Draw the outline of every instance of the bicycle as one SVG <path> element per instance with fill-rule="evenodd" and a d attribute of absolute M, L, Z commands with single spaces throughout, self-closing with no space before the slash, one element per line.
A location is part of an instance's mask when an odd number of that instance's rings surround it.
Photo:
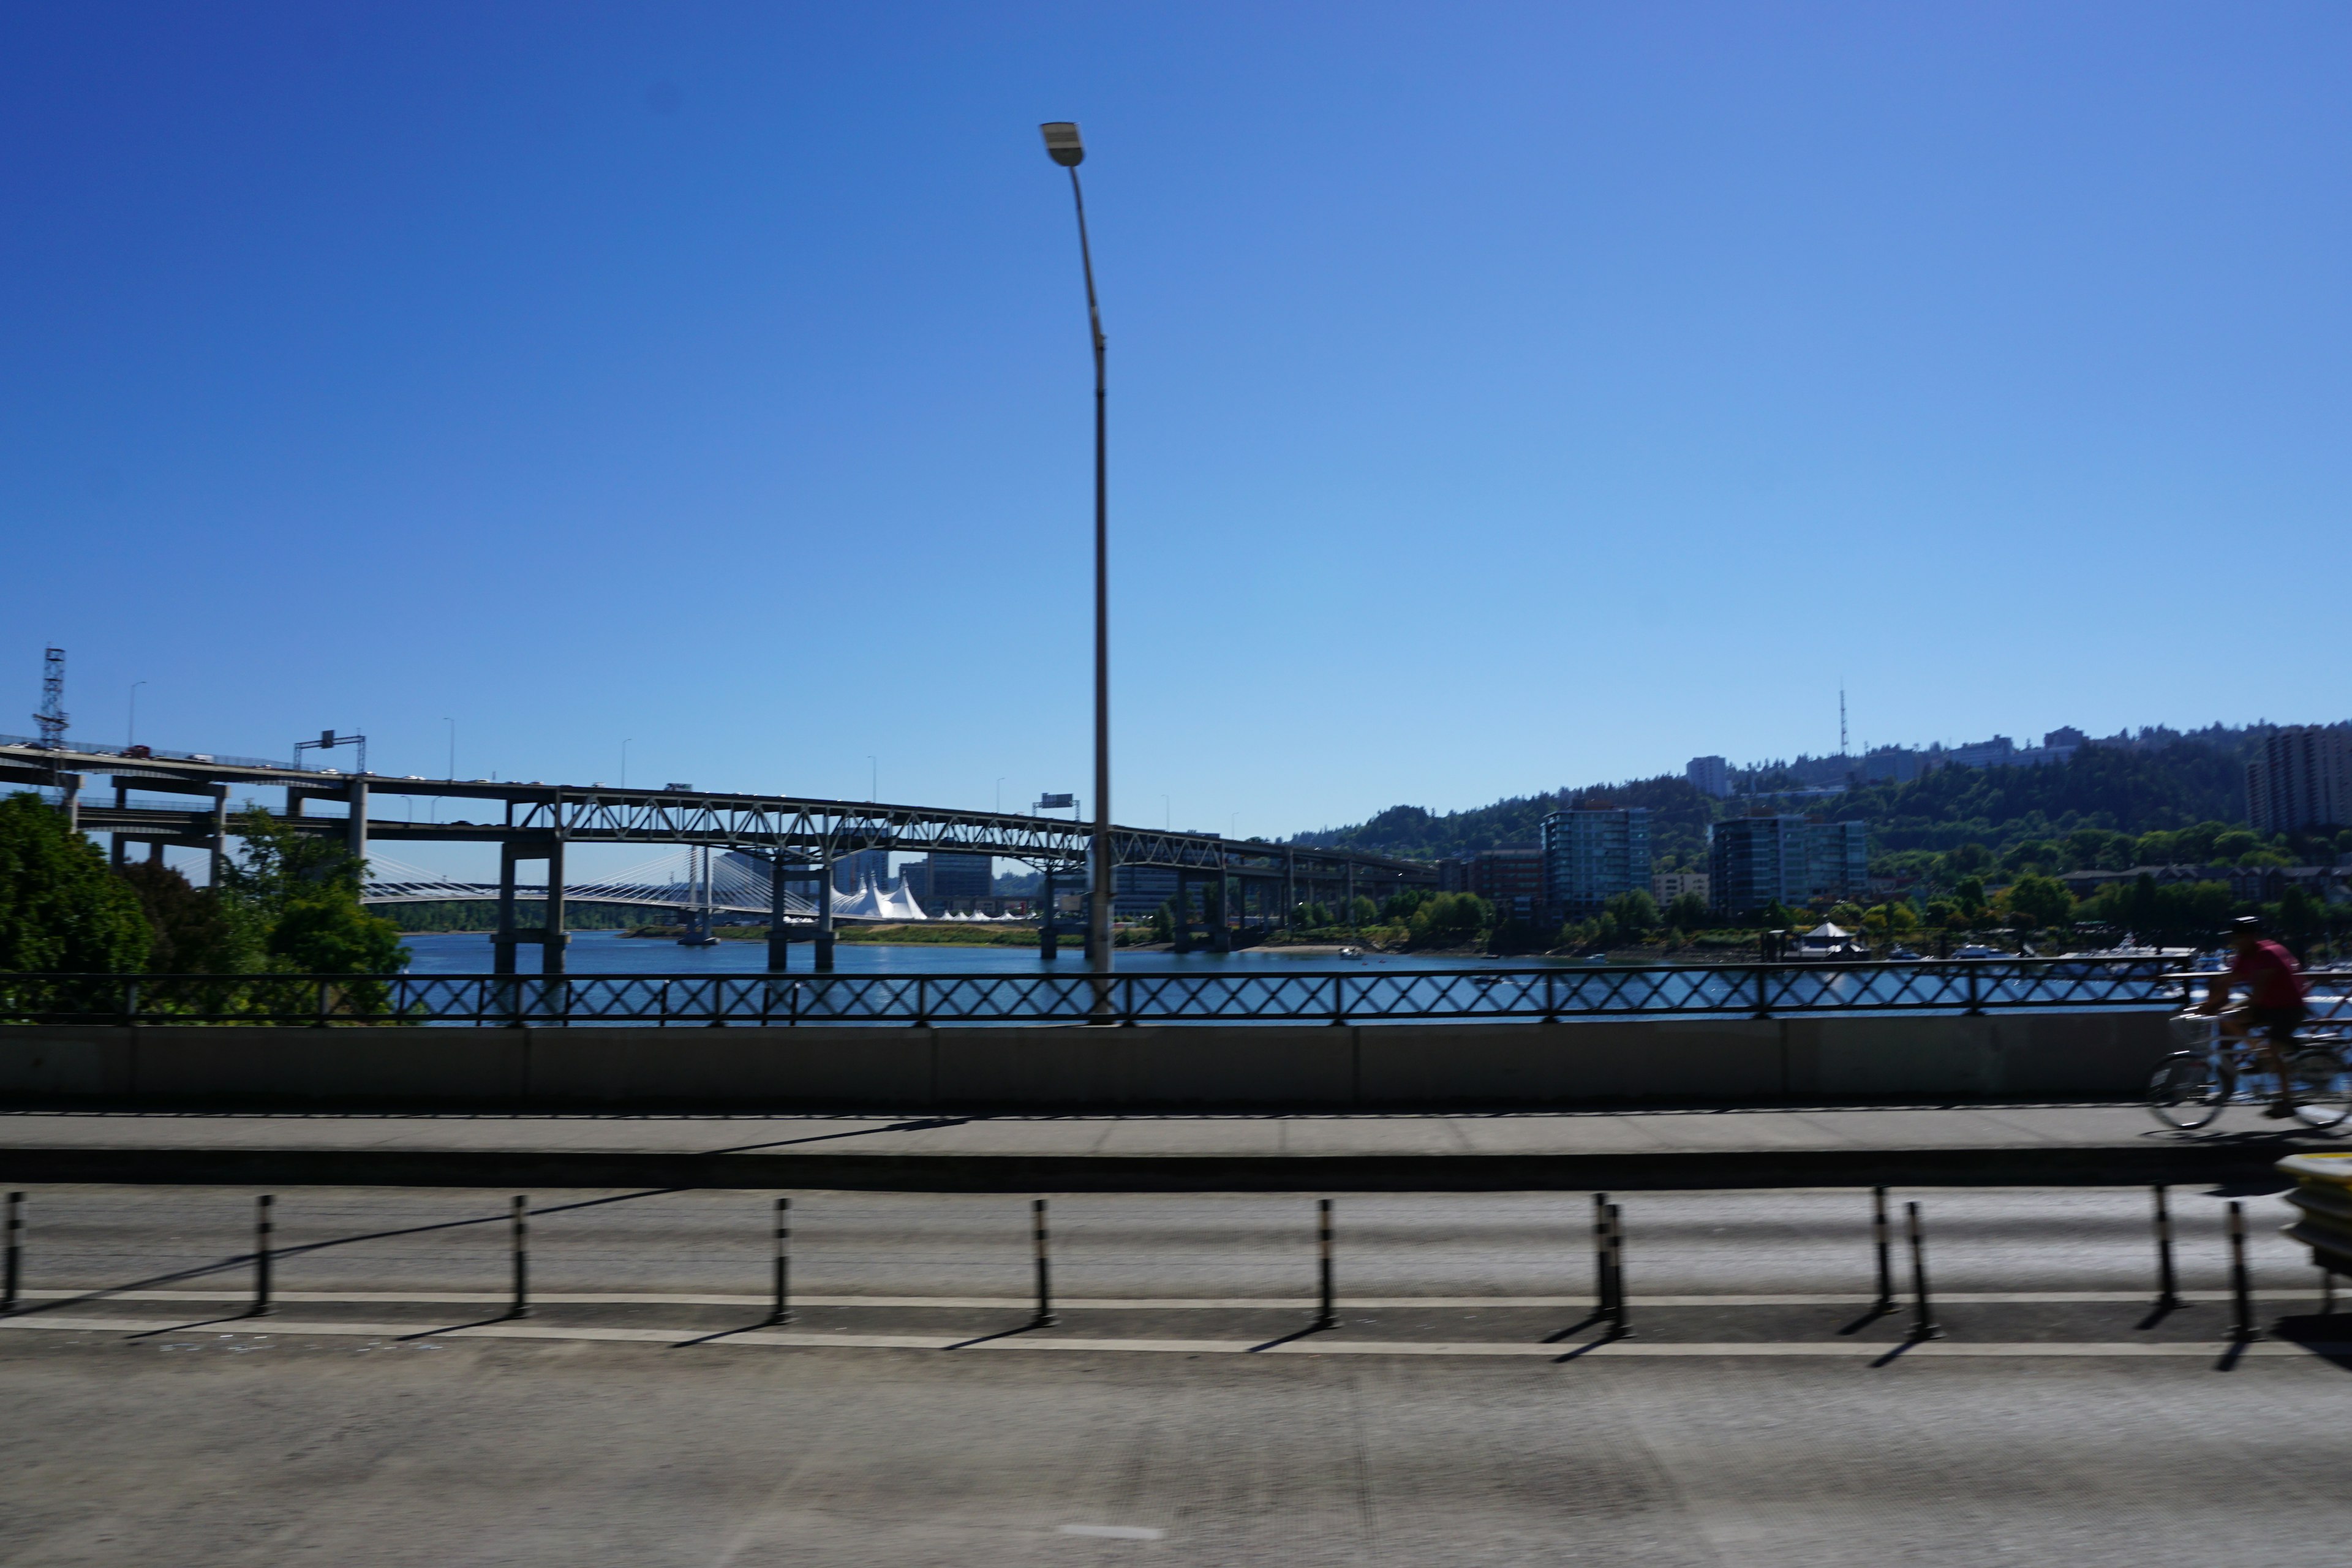
<path fill-rule="evenodd" d="M 2190 1011 L 2168 1020 L 2176 1037 L 2194 1044 L 2168 1057 L 2151 1078 L 2149 1109 L 2159 1121 L 2178 1130 L 2193 1130 L 2209 1124 L 2245 1089 L 2249 1102 L 2275 1097 L 2250 1088 L 2249 1079 L 2273 1084 L 2276 1076 L 2263 1062 L 2252 1037 L 2224 1026 L 2225 1016 Z M 2315 1130 L 2334 1129 L 2352 1115 L 2352 1042 L 2339 1030 L 2313 1034 L 2308 1024 L 2299 1028 L 2286 1063 L 2296 1120 Z"/>

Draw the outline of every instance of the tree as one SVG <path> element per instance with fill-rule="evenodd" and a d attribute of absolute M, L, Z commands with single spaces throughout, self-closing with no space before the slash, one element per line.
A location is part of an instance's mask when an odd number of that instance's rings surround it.
<path fill-rule="evenodd" d="M 1604 913 L 1611 919 L 1618 931 L 1630 940 L 1640 941 L 1659 924 L 1659 909 L 1648 890 L 1636 889 L 1612 898 L 1604 903 Z"/>
<path fill-rule="evenodd" d="M 146 967 L 152 973 L 163 974 L 229 974 L 252 972 L 264 966 L 263 937 L 246 905 L 222 898 L 215 889 L 194 887 L 183 874 L 155 861 L 126 867 L 118 874 L 136 897 L 152 939 Z"/>
<path fill-rule="evenodd" d="M 2008 900 L 2010 910 L 2034 930 L 2070 924 L 2074 915 L 2075 900 L 2064 885 L 2050 876 L 2028 875 L 2021 878 L 2009 890 Z"/>
<path fill-rule="evenodd" d="M 19 792 L 0 799 L 0 972 L 119 974 L 138 973 L 146 963 L 152 939 L 134 891 L 110 873 L 98 847 L 70 827 L 62 815 L 32 793 Z"/>
<path fill-rule="evenodd" d="M 1695 892 L 1685 892 L 1675 896 L 1666 908 L 1664 917 L 1669 924 L 1685 932 L 1704 929 L 1710 916 L 1706 899 Z"/>
<path fill-rule="evenodd" d="M 1380 909 L 1367 897 L 1359 894 L 1348 906 L 1348 924 L 1353 928 L 1373 923 L 1379 920 Z"/>
<path fill-rule="evenodd" d="M 1453 944 L 1474 939 L 1494 924 L 1494 907 L 1485 900 L 1468 892 L 1441 893 L 1424 902 L 1415 912 L 1409 923 L 1410 940 L 1416 944 Z"/>
<path fill-rule="evenodd" d="M 257 808 L 239 816 L 237 826 L 244 851 L 227 868 L 225 891 L 260 929 L 269 969 L 289 973 L 331 974 L 391 974 L 398 972 L 409 955 L 394 923 L 366 912 L 359 899 L 365 864 L 338 841 L 299 834 Z"/>

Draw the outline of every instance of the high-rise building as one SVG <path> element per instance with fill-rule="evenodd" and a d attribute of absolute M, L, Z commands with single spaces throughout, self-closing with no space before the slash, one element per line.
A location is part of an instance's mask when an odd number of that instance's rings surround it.
<path fill-rule="evenodd" d="M 1470 860 L 1467 889 L 1495 904 L 1500 913 L 1520 919 L 1533 919 L 1545 902 L 1544 851 L 1533 846 L 1511 846 L 1480 851 Z"/>
<path fill-rule="evenodd" d="M 1761 910 L 1775 902 L 1797 909 L 1818 898 L 1836 900 L 1862 897 L 1867 893 L 1867 825 L 1860 821 L 1814 822 L 1794 816 L 1764 816 L 1732 819 L 1714 825 L 1709 837 L 1710 898 L 1715 910 L 1738 914 Z"/>
<path fill-rule="evenodd" d="M 1545 902 L 1550 910 L 1562 918 L 1594 914 L 1611 898 L 1637 889 L 1648 891 L 1651 879 L 1651 848 L 1647 809 L 1636 808 L 1558 811 L 1543 818 L 1541 826 Z"/>
<path fill-rule="evenodd" d="M 887 889 L 891 886 L 890 850 L 877 848 L 851 852 L 835 859 L 833 865 L 834 884 L 837 890 L 848 894 L 855 894 L 862 883 L 869 883 L 878 889 Z"/>
<path fill-rule="evenodd" d="M 1728 799 L 1733 792 L 1731 770 L 1726 758 L 1718 755 L 1692 758 L 1686 764 L 1685 776 L 1689 783 L 1702 793 L 1715 799 Z"/>
<path fill-rule="evenodd" d="M 2258 832 L 2272 833 L 2352 825 L 2352 732 L 2342 727 L 2286 726 L 2262 739 L 2255 757 L 2246 767 L 2250 822 Z"/>

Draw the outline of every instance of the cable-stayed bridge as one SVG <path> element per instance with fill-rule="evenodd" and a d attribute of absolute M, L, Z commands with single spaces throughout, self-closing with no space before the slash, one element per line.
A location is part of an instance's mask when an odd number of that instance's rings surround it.
<path fill-rule="evenodd" d="M 561 892 L 565 904 L 589 904 L 772 919 L 779 908 L 769 874 L 721 857 L 710 865 L 707 887 L 697 879 L 694 852 L 677 850 L 591 881 L 568 883 Z M 452 879 L 371 851 L 361 900 L 369 906 L 498 900 L 505 890 L 497 883 Z M 908 893 L 879 887 L 866 879 L 855 892 L 832 891 L 833 915 L 837 921 L 915 921 L 928 918 L 920 904 Z M 818 914 L 813 899 L 787 889 L 780 906 L 786 921 L 812 924 Z M 541 903 L 549 897 L 548 884 L 516 881 L 510 894 L 517 902 Z"/>

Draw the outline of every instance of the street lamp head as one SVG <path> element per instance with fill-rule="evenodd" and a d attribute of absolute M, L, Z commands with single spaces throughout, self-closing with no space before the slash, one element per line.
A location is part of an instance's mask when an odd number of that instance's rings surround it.
<path fill-rule="evenodd" d="M 1041 130 L 1048 153 L 1055 163 L 1065 167 L 1075 167 L 1083 162 L 1085 152 L 1078 125 L 1075 122 L 1059 121 L 1042 124 Z"/>

